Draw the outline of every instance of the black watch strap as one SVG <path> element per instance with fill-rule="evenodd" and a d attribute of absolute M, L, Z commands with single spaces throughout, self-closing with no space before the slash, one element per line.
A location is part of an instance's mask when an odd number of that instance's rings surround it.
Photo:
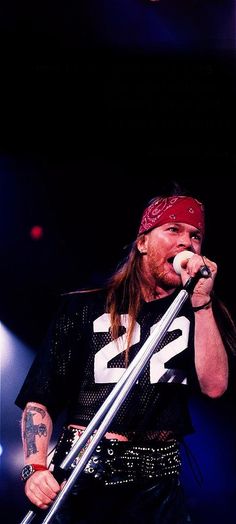
<path fill-rule="evenodd" d="M 47 467 L 40 464 L 28 464 L 24 466 L 21 472 L 21 480 L 25 482 L 28 480 L 28 479 L 34 472 L 39 471 L 47 470 L 48 469 Z"/>

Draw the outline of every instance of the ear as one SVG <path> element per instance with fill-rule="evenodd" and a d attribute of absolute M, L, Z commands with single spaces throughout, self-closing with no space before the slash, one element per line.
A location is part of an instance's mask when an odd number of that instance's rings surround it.
<path fill-rule="evenodd" d="M 143 234 L 137 239 L 137 248 L 141 255 L 142 254 L 147 254 L 147 251 L 148 239 L 147 235 Z"/>

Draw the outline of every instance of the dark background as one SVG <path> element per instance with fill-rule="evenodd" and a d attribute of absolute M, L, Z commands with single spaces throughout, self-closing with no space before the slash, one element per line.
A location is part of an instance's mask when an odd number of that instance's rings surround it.
<path fill-rule="evenodd" d="M 1 353 L 7 352 L 7 366 L 2 365 L 2 493 L 3 515 L 13 524 L 22 519 L 26 505 L 19 477 L 23 459 L 20 450 L 19 421 L 21 414 L 14 401 L 30 363 L 44 336 L 61 293 L 100 283 L 116 266 L 125 253 L 124 247 L 135 238 L 143 206 L 171 179 L 177 180 L 205 202 L 207 213 L 207 237 L 204 252 L 218 263 L 219 273 L 216 283 L 217 292 L 230 308 L 235 320 L 236 314 L 234 273 L 235 195 L 235 6 L 233 1 L 194 1 L 153 3 L 139 0 L 101 1 L 90 0 L 79 5 L 75 2 L 8 3 L 0 8 L 1 77 L 0 88 L 0 238 L 1 252 L 0 263 L 1 285 L 0 318 L 2 324 Z M 231 522 L 235 519 L 234 500 L 236 492 L 235 421 L 235 400 L 232 394 L 213 402 L 206 399 L 192 399 L 191 407 L 196 433 L 187 439 L 191 451 L 197 459 L 204 478 L 202 487 L 196 482 L 185 453 L 183 479 L 196 524 Z M 38 241 L 31 238 L 30 231 L 35 224 L 43 226 L 43 237 Z"/>

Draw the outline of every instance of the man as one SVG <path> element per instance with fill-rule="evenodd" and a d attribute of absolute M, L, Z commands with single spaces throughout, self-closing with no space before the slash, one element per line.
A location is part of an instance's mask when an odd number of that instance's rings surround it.
<path fill-rule="evenodd" d="M 186 508 L 179 477 L 181 464 L 179 444 L 184 435 L 193 431 L 188 405 L 189 386 L 196 387 L 211 398 L 220 397 L 226 391 L 228 382 L 228 350 L 232 344 L 223 334 L 220 322 L 215 320 L 213 287 L 217 271 L 217 264 L 200 254 L 204 233 L 204 208 L 199 201 L 189 196 L 172 194 L 155 198 L 144 211 L 137 237 L 126 260 L 121 264 L 104 289 L 67 294 L 51 326 L 47 341 L 35 361 L 16 400 L 17 405 L 23 408 L 22 433 L 26 466 L 21 476 L 25 482 L 25 493 L 32 503 L 44 510 L 53 502 L 61 487 L 54 477 L 52 465 L 48 470 L 47 455 L 52 429 L 52 421 L 65 409 L 65 425 L 53 458 L 53 465 L 58 467 L 74 442 L 80 437 L 84 430 L 174 299 L 182 285 L 191 277 L 197 276 L 193 291 L 172 323 L 160 345 L 156 348 L 144 370 L 114 418 L 107 432 L 76 483 L 72 492 L 57 513 L 54 522 L 78 524 L 138 523 L 185 524 L 191 520 Z M 173 268 L 174 256 L 185 250 L 191 251 L 193 256 L 182 260 L 180 276 Z M 209 268 L 209 278 L 203 278 L 199 272 L 203 264 Z M 224 314 L 235 338 L 234 325 L 224 308 Z"/>

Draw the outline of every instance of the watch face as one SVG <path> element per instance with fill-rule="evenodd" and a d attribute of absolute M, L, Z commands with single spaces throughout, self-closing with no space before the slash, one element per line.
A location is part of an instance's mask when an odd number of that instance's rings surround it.
<path fill-rule="evenodd" d="M 35 471 L 32 465 L 26 465 L 22 470 L 21 477 L 23 481 L 27 480 L 32 474 Z"/>

